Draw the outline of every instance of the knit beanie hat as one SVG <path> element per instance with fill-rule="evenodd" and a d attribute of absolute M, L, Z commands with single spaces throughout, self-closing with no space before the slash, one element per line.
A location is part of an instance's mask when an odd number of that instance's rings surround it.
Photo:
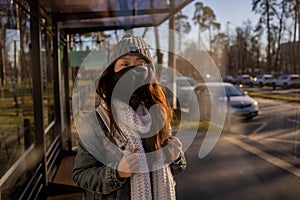
<path fill-rule="evenodd" d="M 152 70 L 154 70 L 153 60 L 151 55 L 150 50 L 148 45 L 142 37 L 132 35 L 127 33 L 123 37 L 115 46 L 113 50 L 110 54 L 109 62 L 108 63 L 108 67 L 109 67 L 115 63 L 118 59 L 126 55 L 135 55 L 140 57 L 146 60 L 151 66 Z"/>

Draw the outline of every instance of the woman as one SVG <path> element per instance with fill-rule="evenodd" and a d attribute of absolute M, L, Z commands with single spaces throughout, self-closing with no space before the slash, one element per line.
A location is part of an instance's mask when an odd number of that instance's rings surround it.
<path fill-rule="evenodd" d="M 142 38 L 126 34 L 115 47 L 111 55 L 109 65 L 100 77 L 96 91 L 100 98 L 100 103 L 96 107 L 96 120 L 92 117 L 87 117 L 82 124 L 87 123 L 93 128 L 77 128 L 82 131 L 79 143 L 79 147 L 73 171 L 73 179 L 79 186 L 92 192 L 95 199 L 126 199 L 147 200 L 152 199 L 161 200 L 176 199 L 173 176 L 187 168 L 181 142 L 175 137 L 171 135 L 170 124 L 172 117 L 172 111 L 168 105 L 163 91 L 154 75 L 154 67 L 148 46 Z M 105 134 L 98 134 L 102 131 L 94 127 L 98 122 Z"/>

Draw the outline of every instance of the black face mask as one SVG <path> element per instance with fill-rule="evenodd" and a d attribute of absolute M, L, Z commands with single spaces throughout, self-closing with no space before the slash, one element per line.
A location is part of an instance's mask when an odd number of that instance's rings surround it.
<path fill-rule="evenodd" d="M 117 98 L 125 102 L 126 103 L 128 103 L 131 96 L 134 92 L 137 89 L 146 84 L 150 82 L 151 74 L 149 68 L 146 66 L 131 66 L 123 69 L 119 71 L 114 73 L 114 77 L 113 77 L 115 85 L 115 87 L 113 93 L 113 97 Z"/>

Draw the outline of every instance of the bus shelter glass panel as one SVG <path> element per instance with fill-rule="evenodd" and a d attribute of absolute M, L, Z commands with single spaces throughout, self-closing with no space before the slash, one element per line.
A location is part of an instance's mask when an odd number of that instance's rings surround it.
<path fill-rule="evenodd" d="M 32 70 L 31 67 L 30 42 L 30 15 L 18 5 L 10 1 L 2 0 L 0 8 L 1 13 L 0 24 L 0 80 L 0 152 L 0 177 L 2 177 L 5 173 L 31 144 L 34 139 L 33 132 L 34 125 L 33 112 Z M 24 3 L 23 7 L 28 9 L 28 5 Z"/>
<path fill-rule="evenodd" d="M 46 23 L 46 20 L 43 18 L 41 22 L 42 24 L 41 36 L 42 42 L 41 56 L 42 58 L 42 77 L 43 99 L 43 106 L 44 126 L 46 131 L 49 130 L 46 134 L 50 134 L 45 138 L 47 139 L 46 143 L 48 148 L 51 143 L 55 138 L 56 136 L 54 131 L 49 131 L 54 128 L 53 127 L 55 119 L 54 108 L 54 80 L 53 75 L 54 77 L 53 64 L 53 50 L 52 31 L 51 26 Z"/>

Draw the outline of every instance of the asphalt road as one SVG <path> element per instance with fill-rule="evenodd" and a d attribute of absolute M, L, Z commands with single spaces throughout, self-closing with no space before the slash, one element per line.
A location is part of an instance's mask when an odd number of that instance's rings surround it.
<path fill-rule="evenodd" d="M 216 199 L 221 200 L 233 199 L 254 200 L 258 199 L 265 200 L 300 199 L 300 161 L 299 157 L 300 151 L 300 141 L 299 123 L 300 115 L 299 104 L 289 104 L 277 101 L 258 99 L 260 104 L 261 112 L 259 116 L 250 121 L 237 120 L 231 122 L 231 130 L 236 134 L 223 134 L 213 149 L 206 157 L 199 159 L 198 154 L 204 135 L 203 133 L 199 133 L 186 153 L 188 164 L 187 170 L 181 174 L 176 176 L 177 186 L 177 199 L 182 200 L 197 199 L 212 200 Z"/>
<path fill-rule="evenodd" d="M 246 121 L 241 120 L 232 122 L 231 131 L 238 133 L 245 136 L 251 140 L 259 143 L 270 148 L 276 149 L 278 151 L 286 154 L 290 156 L 300 158 L 300 104 L 292 103 L 288 103 L 281 101 L 261 99 L 257 99 L 259 103 L 260 109 L 260 115 L 252 120 Z"/>

